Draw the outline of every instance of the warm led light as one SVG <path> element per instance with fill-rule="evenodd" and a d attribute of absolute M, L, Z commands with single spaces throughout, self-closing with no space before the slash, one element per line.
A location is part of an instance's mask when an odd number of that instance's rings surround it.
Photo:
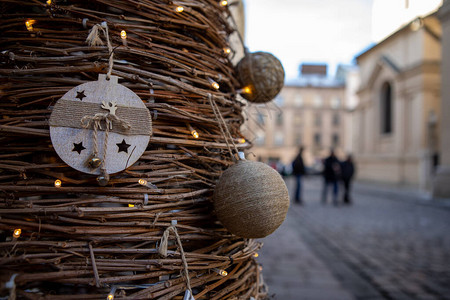
<path fill-rule="evenodd" d="M 120 34 L 120 35 L 122 39 L 126 39 L 127 38 L 127 34 L 125 30 L 122 30 Z"/>
<path fill-rule="evenodd" d="M 254 259 L 255 258 L 259 257 L 259 255 L 256 251 L 253 255 Z"/>
<path fill-rule="evenodd" d="M 228 4 L 228 1 L 224 0 L 220 2 L 220 5 L 225 6 L 229 5 Z"/>
<path fill-rule="evenodd" d="M 239 138 L 239 143 L 243 144 L 244 143 L 247 141 L 243 138 L 241 138 L 240 140 Z"/>
<path fill-rule="evenodd" d="M 196 139 L 200 138 L 199 137 L 199 135 L 197 131 L 188 123 L 186 123 L 186 125 L 192 136 Z"/>
<path fill-rule="evenodd" d="M 34 20 L 30 19 L 30 20 L 25 21 L 25 24 L 28 31 L 33 31 L 33 27 L 32 25 L 36 23 L 36 20 Z"/>
<path fill-rule="evenodd" d="M 62 183 L 61 180 L 57 179 L 56 181 L 55 179 L 54 186 L 58 188 L 61 187 Z"/>
<path fill-rule="evenodd" d="M 214 268 L 213 267 L 213 271 L 219 274 L 219 275 L 224 276 L 224 277 L 228 275 L 228 272 L 222 269 Z"/>
<path fill-rule="evenodd" d="M 141 179 L 138 180 L 138 183 L 141 185 L 148 187 L 148 188 L 157 189 L 157 186 L 151 183 L 146 180 L 141 178 Z"/>
<path fill-rule="evenodd" d="M 128 207 L 135 207 L 135 205 L 133 204 L 128 204 Z"/>
<path fill-rule="evenodd" d="M 184 11 L 184 7 L 180 6 L 177 6 L 176 8 L 176 12 L 180 13 Z"/>
<path fill-rule="evenodd" d="M 112 286 L 110 292 L 107 297 L 107 300 L 112 300 L 114 299 L 114 295 L 116 291 L 117 287 L 116 286 Z"/>
<path fill-rule="evenodd" d="M 242 89 L 242 93 L 249 94 L 251 94 L 252 90 L 251 87 L 247 86 Z"/>
<path fill-rule="evenodd" d="M 213 88 L 217 90 L 220 88 L 219 84 L 217 82 L 210 78 L 208 78 L 208 80 Z"/>
<path fill-rule="evenodd" d="M 231 49 L 227 47 L 223 48 L 224 53 L 226 54 L 230 54 L 231 53 Z"/>
<path fill-rule="evenodd" d="M 21 234 L 21 230 L 19 227 L 18 229 L 14 229 L 13 236 L 15 238 L 19 238 Z"/>
<path fill-rule="evenodd" d="M 48 0 L 46 1 L 47 5 L 51 5 L 52 3 L 52 1 L 50 0 Z"/>

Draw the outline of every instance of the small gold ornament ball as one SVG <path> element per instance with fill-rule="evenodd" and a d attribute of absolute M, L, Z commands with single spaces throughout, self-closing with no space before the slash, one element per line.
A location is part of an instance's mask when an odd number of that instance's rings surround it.
<path fill-rule="evenodd" d="M 108 174 L 103 174 L 97 177 L 97 181 L 100 186 L 106 186 L 108 184 L 110 177 Z"/>
<path fill-rule="evenodd" d="M 262 238 L 272 233 L 281 225 L 285 218 L 290 204 L 288 191 L 284 181 L 277 171 L 263 163 L 243 160 L 232 166 L 223 173 L 216 186 L 214 192 L 214 208 L 217 216 L 227 230 L 236 235 L 245 238 Z"/>
<path fill-rule="evenodd" d="M 283 87 L 284 83 L 285 73 L 282 64 L 276 57 L 269 53 L 265 52 L 256 52 L 252 53 L 247 53 L 236 66 L 237 75 L 243 91 L 241 94 L 244 98 L 251 102 L 258 103 L 265 103 L 274 99 Z"/>
<path fill-rule="evenodd" d="M 88 160 L 88 164 L 90 168 L 97 168 L 101 165 L 102 161 L 100 158 L 96 157 L 92 157 Z"/>

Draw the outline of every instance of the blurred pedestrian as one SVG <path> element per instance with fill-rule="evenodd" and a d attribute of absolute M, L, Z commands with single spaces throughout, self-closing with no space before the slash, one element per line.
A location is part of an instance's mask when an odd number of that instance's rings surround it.
<path fill-rule="evenodd" d="M 351 154 L 349 154 L 346 159 L 342 162 L 341 163 L 341 177 L 343 184 L 344 188 L 343 203 L 348 205 L 352 203 L 350 196 L 351 182 L 352 179 L 355 173 L 355 166 Z"/>
<path fill-rule="evenodd" d="M 341 172 L 340 167 L 340 163 L 335 154 L 333 149 L 331 149 L 330 154 L 323 162 L 324 167 L 323 172 L 324 181 L 322 193 L 322 203 L 326 205 L 327 199 L 327 193 L 330 186 L 332 187 L 333 204 L 337 206 L 338 204 L 338 180 Z"/>
<path fill-rule="evenodd" d="M 300 147 L 298 153 L 296 157 L 292 163 L 292 171 L 296 179 L 296 186 L 294 199 L 294 203 L 299 204 L 303 204 L 302 193 L 302 176 L 305 175 L 305 168 L 303 159 L 302 154 L 303 156 L 304 147 Z"/>

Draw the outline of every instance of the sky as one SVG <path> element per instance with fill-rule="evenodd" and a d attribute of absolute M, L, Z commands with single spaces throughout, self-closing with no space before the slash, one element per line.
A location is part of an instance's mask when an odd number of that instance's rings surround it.
<path fill-rule="evenodd" d="M 280 59 L 284 67 L 287 79 L 298 77 L 299 64 L 304 63 L 327 63 L 329 75 L 333 75 L 339 63 L 350 64 L 356 55 L 383 38 L 419 13 L 426 12 L 440 4 L 441 0 L 244 0 L 246 19 L 245 43 L 251 52 L 260 51 L 270 52 Z"/>

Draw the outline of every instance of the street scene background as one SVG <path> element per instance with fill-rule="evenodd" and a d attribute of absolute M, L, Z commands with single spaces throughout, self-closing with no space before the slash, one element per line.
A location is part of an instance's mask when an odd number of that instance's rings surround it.
<path fill-rule="evenodd" d="M 356 299 L 450 299 L 450 201 L 432 202 L 419 193 L 411 189 L 356 182 L 355 186 L 352 205 L 345 205 L 334 206 L 330 201 L 324 205 L 321 201 L 322 178 L 318 176 L 309 176 L 304 181 L 304 205 L 291 204 L 286 221 L 274 234 L 261 240 L 264 244 L 258 259 L 263 267 L 264 278 L 272 298 L 285 300 L 304 299 L 318 300 L 327 299 L 341 300 Z M 285 177 L 291 196 L 294 189 L 294 177 Z"/>

